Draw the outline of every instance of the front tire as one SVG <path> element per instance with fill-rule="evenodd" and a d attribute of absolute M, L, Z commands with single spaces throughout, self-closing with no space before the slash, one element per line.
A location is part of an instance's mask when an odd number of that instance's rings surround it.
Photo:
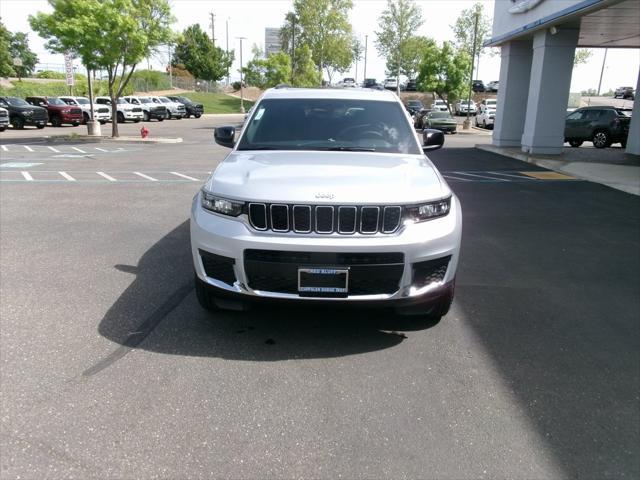
<path fill-rule="evenodd" d="M 201 116 L 201 114 L 196 114 L 193 116 L 197 119 L 199 119 Z"/>
<path fill-rule="evenodd" d="M 24 127 L 24 121 L 19 117 L 14 117 L 11 121 L 11 123 L 14 129 L 18 130 L 22 130 Z"/>
<path fill-rule="evenodd" d="M 50 121 L 53 127 L 61 127 L 62 125 L 62 121 L 60 117 L 58 116 L 53 116 Z"/>
<path fill-rule="evenodd" d="M 605 130 L 600 130 L 595 132 L 594 132 L 592 140 L 594 147 L 599 149 L 608 147 L 611 143 L 610 135 Z"/>
<path fill-rule="evenodd" d="M 146 122 L 150 121 L 150 117 L 148 112 L 146 111 L 144 111 L 143 114 L 143 120 Z"/>
<path fill-rule="evenodd" d="M 117 123 L 125 123 L 125 118 L 123 113 L 122 112 L 118 112 L 117 115 Z"/>
<path fill-rule="evenodd" d="M 487 129 L 487 125 L 486 120 L 483 120 L 482 125 L 484 129 Z"/>
<path fill-rule="evenodd" d="M 196 274 L 194 274 L 195 282 L 195 289 L 196 295 L 198 302 L 202 308 L 210 312 L 219 310 L 216 304 L 213 296 L 208 288 L 206 283 L 201 280 Z"/>
<path fill-rule="evenodd" d="M 171 112 L 167 112 L 167 117 L 165 118 L 170 119 L 172 118 Z"/>
<path fill-rule="evenodd" d="M 569 140 L 569 142 L 570 146 L 576 148 L 580 147 L 583 143 L 583 141 L 577 140 Z"/>
<path fill-rule="evenodd" d="M 90 120 L 89 116 L 86 112 L 84 113 L 83 114 L 83 125 L 86 125 L 89 121 Z"/>
<path fill-rule="evenodd" d="M 37 125 L 37 129 L 44 129 L 45 127 L 45 125 Z"/>

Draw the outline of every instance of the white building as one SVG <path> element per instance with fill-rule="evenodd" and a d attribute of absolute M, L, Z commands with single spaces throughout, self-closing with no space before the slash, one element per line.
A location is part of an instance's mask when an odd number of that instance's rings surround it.
<path fill-rule="evenodd" d="M 520 146 L 524 152 L 536 154 L 560 154 L 563 148 L 565 119 L 575 50 L 579 47 L 640 48 L 640 0 L 495 0 L 492 38 L 485 45 L 501 47 L 500 87 L 498 94 L 498 105 L 493 135 L 493 144 L 497 146 Z M 639 71 L 632 117 L 626 151 L 640 156 L 640 75 Z"/>

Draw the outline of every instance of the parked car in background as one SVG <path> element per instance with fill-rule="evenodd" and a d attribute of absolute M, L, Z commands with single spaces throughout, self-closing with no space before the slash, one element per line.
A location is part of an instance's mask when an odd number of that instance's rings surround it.
<path fill-rule="evenodd" d="M 354 78 L 348 77 L 347 77 L 343 79 L 341 83 L 341 86 L 345 87 L 349 87 L 351 88 L 356 87 L 356 83 Z"/>
<path fill-rule="evenodd" d="M 477 93 L 485 92 L 485 87 L 484 83 L 480 80 L 473 80 L 472 85 L 472 90 Z"/>
<path fill-rule="evenodd" d="M 416 79 L 409 79 L 406 84 L 405 86 L 405 90 L 408 91 L 417 91 L 417 83 Z"/>
<path fill-rule="evenodd" d="M 78 107 L 70 106 L 60 99 L 56 97 L 30 96 L 25 99 L 30 105 L 46 108 L 48 113 L 49 122 L 55 127 L 59 127 L 65 124 L 69 124 L 73 126 L 77 126 L 83 121 L 82 110 Z"/>
<path fill-rule="evenodd" d="M 485 90 L 487 91 L 485 92 L 491 92 L 495 93 L 498 92 L 499 86 L 499 81 L 492 81 L 488 83 Z"/>
<path fill-rule="evenodd" d="M 407 110 L 412 116 L 417 112 L 424 108 L 423 104 L 420 100 L 410 99 L 412 100 L 408 100 L 405 106 Z"/>
<path fill-rule="evenodd" d="M 396 90 L 398 87 L 398 80 L 395 78 L 387 78 L 384 82 L 384 88 L 390 90 Z"/>
<path fill-rule="evenodd" d="M 44 128 L 48 120 L 48 116 L 47 109 L 39 106 L 34 106 L 28 103 L 23 99 L 16 97 L 2 96 L 0 99 L 0 106 L 8 110 L 10 124 L 16 129 L 21 129 L 25 126 L 35 126 L 40 129 Z"/>
<path fill-rule="evenodd" d="M 125 96 L 124 99 L 132 105 L 142 108 L 144 122 L 145 121 L 157 120 L 161 123 L 168 116 L 166 107 L 155 102 L 150 97 L 142 96 Z"/>
<path fill-rule="evenodd" d="M 457 129 L 457 121 L 453 118 L 449 112 L 437 111 L 432 111 L 426 115 L 426 116 L 423 120 L 423 128 L 427 128 L 440 130 L 446 133 L 456 133 Z"/>
<path fill-rule="evenodd" d="M 441 99 L 437 99 L 432 103 L 431 107 L 433 110 L 444 111 L 448 111 L 448 107 L 446 102 Z"/>
<path fill-rule="evenodd" d="M 378 86 L 377 82 L 375 78 L 368 78 L 364 80 L 363 87 L 366 88 L 370 88 Z"/>
<path fill-rule="evenodd" d="M 8 128 L 9 124 L 9 113 L 7 109 L 5 108 L 0 108 L 0 132 L 3 132 Z"/>
<path fill-rule="evenodd" d="M 461 115 L 467 115 L 467 113 L 475 115 L 477 111 L 476 103 L 472 101 L 468 101 L 459 101 L 455 106 L 455 114 L 460 116 Z"/>
<path fill-rule="evenodd" d="M 495 115 L 497 106 L 497 99 L 484 99 L 480 104 L 477 112 L 475 118 L 475 126 L 481 126 L 485 128 L 493 128 L 495 119 Z"/>
<path fill-rule="evenodd" d="M 612 106 L 600 106 L 596 107 L 585 107 L 577 109 L 566 117 L 565 132 L 565 141 L 569 143 L 572 147 L 580 147 L 584 141 L 591 141 L 596 148 L 603 148 L 611 146 L 612 143 L 620 143 L 624 149 L 626 146 L 631 118 L 625 114 L 622 110 Z"/>
<path fill-rule="evenodd" d="M 71 96 L 61 96 L 60 99 L 70 106 L 79 108 L 82 110 L 83 118 L 83 123 L 85 124 L 90 120 L 91 106 L 89 99 L 85 97 Z M 111 107 L 107 105 L 100 105 L 94 102 L 93 106 L 94 110 L 94 120 L 99 122 L 101 124 L 105 124 L 106 122 L 111 120 Z"/>
<path fill-rule="evenodd" d="M 614 94 L 614 98 L 630 99 L 633 100 L 635 99 L 635 93 L 633 87 L 620 87 L 618 88 L 617 88 Z"/>
<path fill-rule="evenodd" d="M 199 118 L 203 115 L 204 111 L 203 104 L 195 102 L 188 98 L 183 96 L 168 96 L 168 98 L 174 102 L 181 103 L 185 106 L 186 113 L 184 118 L 188 118 L 193 115 L 195 118 Z"/>
<path fill-rule="evenodd" d="M 414 121 L 414 127 L 417 129 L 423 129 L 424 127 L 424 120 L 428 113 L 429 113 L 435 110 L 428 108 L 424 108 L 419 111 L 415 113 L 413 117 Z"/>
<path fill-rule="evenodd" d="M 186 114 L 186 110 L 184 105 L 180 103 L 171 101 L 168 97 L 153 96 L 148 96 L 153 102 L 166 108 L 167 114 L 166 119 L 182 119 Z"/>
<path fill-rule="evenodd" d="M 128 120 L 137 123 L 143 119 L 143 111 L 140 105 L 132 105 L 123 98 L 117 98 L 117 108 L 116 117 L 118 123 L 123 123 Z M 111 100 L 109 97 L 101 96 L 95 99 L 97 104 L 111 106 Z"/>

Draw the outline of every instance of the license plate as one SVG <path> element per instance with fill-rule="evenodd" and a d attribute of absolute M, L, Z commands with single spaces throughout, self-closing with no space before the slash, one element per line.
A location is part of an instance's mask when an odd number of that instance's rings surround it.
<path fill-rule="evenodd" d="M 298 290 L 300 296 L 331 297 L 346 297 L 348 293 L 348 288 L 349 268 L 316 267 L 314 268 L 298 268 Z"/>

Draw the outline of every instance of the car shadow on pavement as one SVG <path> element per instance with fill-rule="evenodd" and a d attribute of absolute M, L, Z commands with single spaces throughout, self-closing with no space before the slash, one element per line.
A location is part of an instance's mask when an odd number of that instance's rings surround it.
<path fill-rule="evenodd" d="M 198 305 L 193 287 L 193 273 L 189 237 L 189 222 L 185 221 L 151 247 L 140 259 L 137 265 L 114 265 L 117 270 L 136 276 L 134 280 L 109 309 L 99 324 L 99 334 L 124 347 L 143 349 L 162 353 L 191 356 L 208 356 L 239 360 L 270 361 L 304 358 L 319 358 L 344 356 L 389 348 L 401 343 L 407 336 L 401 332 L 431 328 L 438 323 L 422 317 L 399 317 L 392 311 L 382 310 L 323 308 L 316 306 L 256 306 L 248 311 L 227 311 L 207 312 Z"/>

